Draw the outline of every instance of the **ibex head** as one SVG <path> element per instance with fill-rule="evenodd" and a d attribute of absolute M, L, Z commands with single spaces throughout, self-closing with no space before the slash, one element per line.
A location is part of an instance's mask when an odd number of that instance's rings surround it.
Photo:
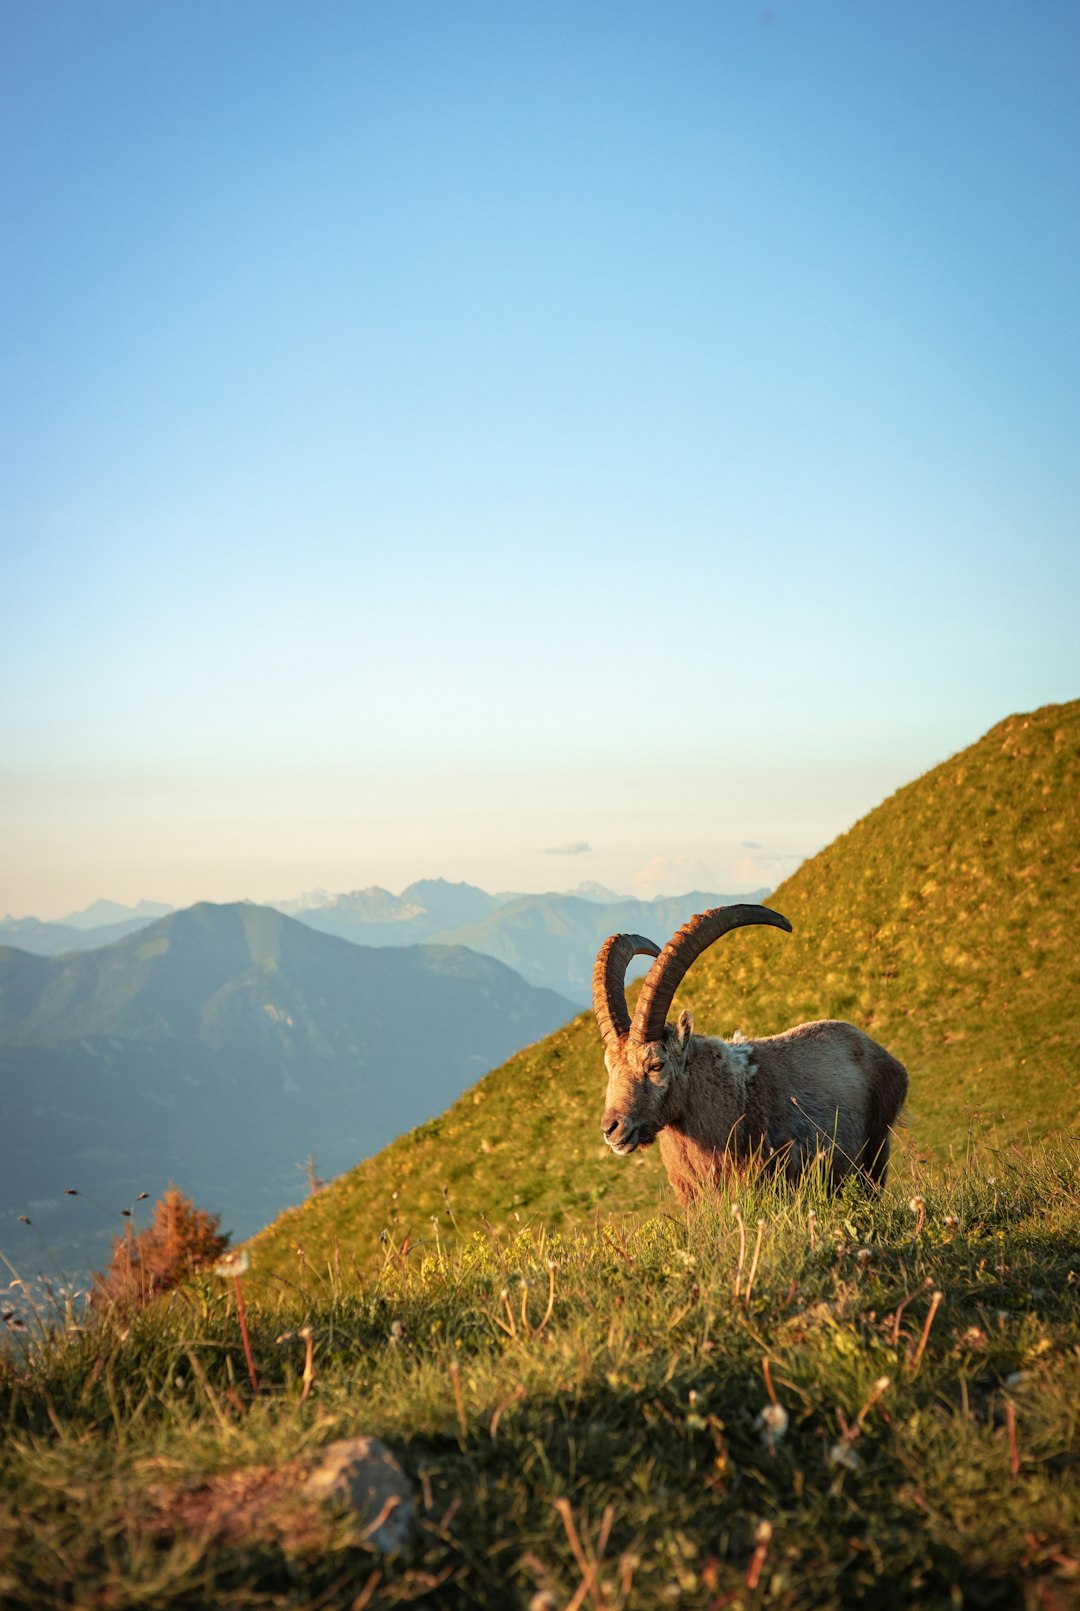
<path fill-rule="evenodd" d="M 764 924 L 791 931 L 789 920 L 770 909 L 754 905 L 735 905 L 713 909 L 689 919 L 662 950 L 640 935 L 616 934 L 605 941 L 598 955 L 593 974 L 593 1007 L 604 1043 L 608 1080 L 602 1130 L 609 1147 L 622 1156 L 652 1142 L 661 1128 L 679 1117 L 693 1022 L 689 1011 L 681 1013 L 677 1026 L 667 1024 L 667 1014 L 679 984 L 696 958 L 719 937 L 734 928 L 751 924 Z M 625 999 L 625 974 L 631 958 L 639 953 L 655 957 L 655 961 L 643 985 L 632 1021 Z"/>

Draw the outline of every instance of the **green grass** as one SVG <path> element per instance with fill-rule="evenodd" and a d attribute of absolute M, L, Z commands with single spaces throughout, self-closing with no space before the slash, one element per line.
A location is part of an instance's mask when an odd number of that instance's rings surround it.
<path fill-rule="evenodd" d="M 339 1242 L 325 1263 L 296 1259 L 290 1276 L 249 1293 L 248 1317 L 262 1392 L 251 1395 L 231 1287 L 209 1277 L 125 1322 L 118 1315 L 84 1331 L 16 1334 L 0 1368 L 0 1599 L 10 1607 L 348 1607 L 358 1605 L 530 1606 L 656 1607 L 1066 1607 L 1080 1592 L 1080 1418 L 1075 1391 L 1080 1350 L 1080 1150 L 984 1148 L 966 1164 L 911 1169 L 922 1207 L 894 1186 L 878 1201 L 756 1184 L 738 1196 L 561 1236 L 526 1215 L 506 1233 L 459 1221 L 460 1239 L 406 1252 L 390 1239 L 374 1276 Z M 345 1515 L 307 1513 L 286 1495 L 269 1511 L 255 1498 L 243 1512 L 251 1531 L 224 1524 L 217 1495 L 245 1482 L 253 1494 L 272 1472 L 334 1438 L 372 1432 L 396 1449 L 416 1487 L 420 1524 L 413 1547 L 393 1562 L 372 1556 Z M 771 1384 L 788 1426 L 771 1444 L 760 1418 Z M 303 1326 L 313 1328 L 314 1387 L 302 1400 Z M 603 1540 L 591 1591 L 578 1595 Z"/>

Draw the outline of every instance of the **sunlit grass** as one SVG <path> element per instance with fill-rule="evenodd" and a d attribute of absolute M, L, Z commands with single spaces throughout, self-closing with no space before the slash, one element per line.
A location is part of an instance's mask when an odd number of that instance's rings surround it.
<path fill-rule="evenodd" d="M 918 1165 L 878 1200 L 751 1181 L 736 1197 L 565 1234 L 526 1217 L 504 1232 L 458 1223 L 459 1238 L 408 1244 L 388 1233 L 376 1270 L 357 1265 L 343 1246 L 248 1299 L 247 1322 L 259 1389 L 253 1393 L 230 1285 L 202 1276 L 148 1309 L 87 1326 L 13 1335 L 0 1367 L 0 1595 L 13 1606 L 336 1605 L 402 1603 L 435 1592 L 439 1606 L 613 1606 L 1066 1605 L 1080 1586 L 1077 1373 L 1080 1157 L 1074 1145 L 978 1154 L 966 1164 Z M 413 1548 L 392 1562 L 373 1557 L 346 1516 L 267 1509 L 266 1482 L 334 1437 L 374 1433 L 396 1449 L 415 1484 L 421 1524 Z M 247 1478 L 252 1535 L 224 1531 L 214 1495 Z"/>

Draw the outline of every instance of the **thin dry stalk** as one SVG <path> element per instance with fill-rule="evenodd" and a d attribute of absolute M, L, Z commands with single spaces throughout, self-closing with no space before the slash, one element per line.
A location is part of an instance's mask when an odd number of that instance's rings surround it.
<path fill-rule="evenodd" d="M 305 1402 L 310 1392 L 315 1376 L 313 1362 L 313 1332 L 311 1326 L 306 1326 L 300 1330 L 300 1335 L 304 1340 L 306 1349 L 304 1370 L 302 1380 L 302 1391 L 299 1403 Z"/>
<path fill-rule="evenodd" d="M 762 1370 L 766 1388 L 770 1401 L 774 1406 L 778 1406 L 778 1400 L 771 1377 L 770 1364 L 768 1357 L 763 1357 L 762 1362 Z"/>
<path fill-rule="evenodd" d="M 755 1535 L 756 1546 L 750 1562 L 746 1580 L 746 1587 L 752 1590 L 756 1588 L 764 1565 L 772 1535 L 772 1525 L 764 1520 L 758 1524 Z"/>
<path fill-rule="evenodd" d="M 764 1219 L 758 1219 L 757 1224 L 757 1231 L 754 1250 L 743 1299 L 744 1303 L 749 1304 L 752 1288 L 757 1270 L 765 1223 Z"/>
<path fill-rule="evenodd" d="M 364 1611 L 370 1604 L 382 1581 L 382 1576 L 380 1568 L 374 1568 L 363 1588 L 351 1603 L 349 1611 Z"/>
<path fill-rule="evenodd" d="M 931 1283 L 928 1277 L 920 1285 L 905 1296 L 898 1305 L 892 1316 L 892 1328 L 888 1339 L 892 1347 L 899 1347 L 900 1325 L 904 1311 L 911 1300 L 926 1288 Z"/>
<path fill-rule="evenodd" d="M 492 1416 L 489 1431 L 492 1440 L 496 1438 L 498 1426 L 502 1416 L 506 1410 L 526 1396 L 526 1390 L 523 1384 L 519 1383 L 510 1396 L 498 1405 Z"/>
<path fill-rule="evenodd" d="M 188 1348 L 185 1352 L 195 1375 L 203 1389 L 210 1404 L 221 1426 L 228 1431 L 232 1431 L 232 1424 L 222 1408 L 215 1392 L 210 1383 L 201 1363 L 192 1349 Z"/>
<path fill-rule="evenodd" d="M 575 1525 L 571 1508 L 568 1501 L 564 1497 L 554 1501 L 563 1523 L 572 1552 L 582 1576 L 582 1581 L 565 1611 L 579 1611 L 587 1596 L 591 1597 L 598 1611 L 605 1611 L 606 1601 L 598 1581 L 600 1564 L 609 1539 L 614 1516 L 614 1508 L 610 1505 L 606 1507 L 602 1517 L 596 1545 L 590 1560 L 583 1547 Z"/>
<path fill-rule="evenodd" d="M 460 1368 L 456 1359 L 450 1359 L 449 1369 L 457 1414 L 459 1429 L 459 1440 L 462 1451 L 464 1451 L 468 1436 L 468 1427 L 460 1375 Z"/>
<path fill-rule="evenodd" d="M 240 1275 L 234 1276 L 238 1317 L 248 1371 L 253 1393 L 258 1394 L 259 1388 L 246 1320 Z"/>
<path fill-rule="evenodd" d="M 918 1372 L 935 1315 L 943 1299 L 944 1294 L 939 1290 L 932 1292 L 930 1305 L 916 1352 L 911 1365 L 911 1371 L 913 1375 Z"/>
<path fill-rule="evenodd" d="M 506 1311 L 508 1319 L 508 1324 L 499 1323 L 503 1330 L 507 1332 L 515 1342 L 518 1341 L 518 1333 L 514 1314 L 510 1302 L 508 1289 L 503 1288 L 500 1297 Z"/>
<path fill-rule="evenodd" d="M 550 1320 L 553 1312 L 555 1297 L 555 1272 L 556 1266 L 554 1260 L 548 1259 L 549 1283 L 549 1292 L 547 1305 L 542 1319 L 534 1334 L 538 1336 L 544 1331 Z"/>
<path fill-rule="evenodd" d="M 868 1414 L 888 1389 L 891 1384 L 890 1377 L 882 1376 L 875 1381 L 869 1397 L 860 1410 L 857 1415 L 855 1424 L 856 1428 L 861 1429 Z"/>
<path fill-rule="evenodd" d="M 1020 1455 L 1017 1434 L 1015 1404 L 1008 1398 L 1005 1402 L 1005 1417 L 1010 1456 L 1010 1472 L 1014 1482 L 1020 1471 Z"/>
<path fill-rule="evenodd" d="M 739 1254 L 734 1289 L 734 1295 L 737 1300 L 740 1295 L 742 1276 L 745 1262 L 746 1246 L 746 1238 L 745 1223 L 740 1209 L 737 1204 L 732 1207 L 732 1212 L 737 1221 L 739 1230 Z"/>
<path fill-rule="evenodd" d="M 628 1249 L 624 1238 L 618 1228 L 607 1222 L 604 1227 L 604 1235 L 608 1245 L 622 1256 L 630 1265 L 634 1265 L 635 1261 Z"/>

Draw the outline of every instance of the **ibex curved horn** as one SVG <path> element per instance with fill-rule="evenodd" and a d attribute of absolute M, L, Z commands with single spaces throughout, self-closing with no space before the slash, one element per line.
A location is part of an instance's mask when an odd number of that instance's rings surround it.
<path fill-rule="evenodd" d="M 660 948 L 650 940 L 637 934 L 614 934 L 604 942 L 598 954 L 593 973 L 593 1008 L 604 1044 L 619 1043 L 631 1029 L 631 1020 L 625 997 L 625 977 L 627 968 L 634 955 L 643 954 L 657 958 L 661 956 Z"/>
<path fill-rule="evenodd" d="M 672 999 L 689 968 L 705 949 L 724 934 L 737 927 L 761 924 L 791 931 L 792 924 L 779 913 L 762 906 L 737 904 L 709 910 L 693 917 L 679 929 L 659 954 L 642 987 L 628 1033 L 633 1044 L 644 1045 L 661 1038 Z"/>

